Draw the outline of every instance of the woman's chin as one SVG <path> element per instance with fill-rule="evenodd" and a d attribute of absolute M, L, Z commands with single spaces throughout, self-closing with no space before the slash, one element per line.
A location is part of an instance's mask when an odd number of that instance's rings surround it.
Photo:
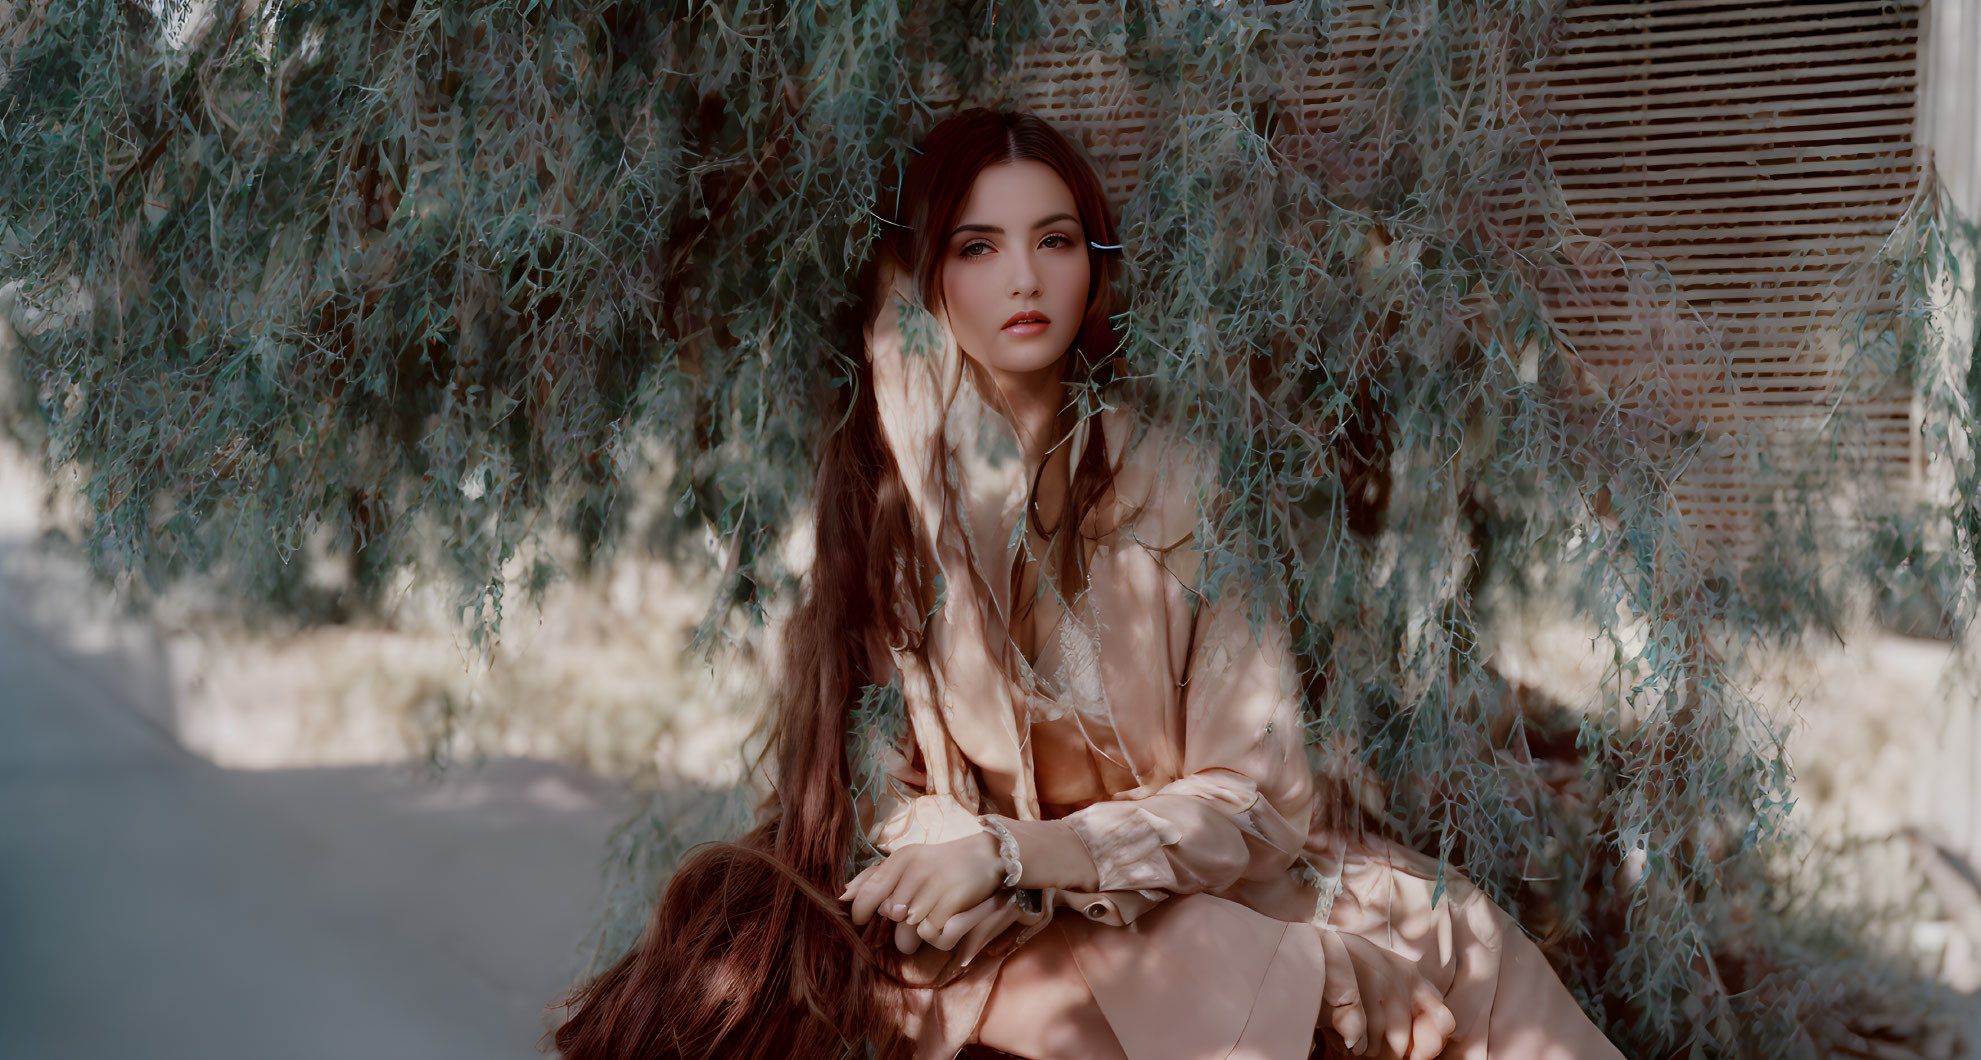
<path fill-rule="evenodd" d="M 1050 368 L 1059 363 L 1070 346 L 1070 342 L 1054 342 L 1052 336 L 1048 334 L 1030 338 L 1005 341 L 991 358 L 985 360 L 986 366 L 996 371 L 1016 375 L 1028 375 Z"/>

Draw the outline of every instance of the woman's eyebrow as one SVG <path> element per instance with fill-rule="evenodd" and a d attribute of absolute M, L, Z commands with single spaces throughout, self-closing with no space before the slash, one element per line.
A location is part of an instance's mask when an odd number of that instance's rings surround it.
<path fill-rule="evenodd" d="M 951 235 L 967 231 L 997 234 L 1004 234 L 1004 229 L 997 226 L 978 224 L 962 224 L 953 229 Z M 1041 229 L 1061 220 L 1079 221 L 1075 215 L 1063 212 L 1040 220 L 1034 225 L 1034 229 Z"/>

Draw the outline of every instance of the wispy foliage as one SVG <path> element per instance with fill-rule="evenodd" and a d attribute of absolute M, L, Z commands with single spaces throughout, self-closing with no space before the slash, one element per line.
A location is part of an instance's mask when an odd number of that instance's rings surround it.
<path fill-rule="evenodd" d="M 366 607 L 430 537 L 472 630 L 499 632 L 506 586 L 542 584 L 555 571 L 514 567 L 544 534 L 572 534 L 591 563 L 630 543 L 724 572 L 706 634 L 794 587 L 773 543 L 802 507 L 822 416 L 811 397 L 843 381 L 849 270 L 868 244 L 881 180 L 942 112 L 916 93 L 938 79 L 977 103 L 1012 103 L 1011 58 L 1050 27 L 1051 4 L 328 2 L 222 4 L 162 18 L 126 2 L 28 5 L 0 57 L 0 279 L 21 284 L 18 430 L 45 442 L 49 465 L 79 468 L 97 555 L 154 586 L 191 572 L 224 571 L 244 600 L 323 618 Z M 1121 207 L 1129 273 L 1126 360 L 1153 403 L 1219 452 L 1226 497 L 1213 569 L 1287 587 L 1308 674 L 1316 763 L 1356 782 L 1365 809 L 1518 908 L 1631 1055 L 1780 1055 L 1822 1051 L 1862 1033 L 1873 981 L 1837 951 L 1813 949 L 1765 867 L 1791 798 L 1774 718 L 1742 695 L 1741 653 L 1837 622 L 1856 593 L 1931 600 L 1926 626 L 1965 636 L 1980 549 L 1973 351 L 1948 348 L 1935 313 L 1972 290 L 1953 264 L 1973 238 L 1929 191 L 1851 281 L 1867 309 L 1840 317 L 1839 380 L 1914 387 L 1948 488 L 1907 504 L 1890 503 L 1840 387 L 1836 414 L 1795 437 L 1798 478 L 1759 550 L 1709 548 L 1679 514 L 1670 483 L 1710 447 L 1759 443 L 1702 430 L 1673 391 L 1604 381 L 1562 341 L 1544 292 L 1577 285 L 1592 241 L 1574 230 L 1515 82 L 1551 48 L 1557 2 L 1422 3 L 1384 7 L 1382 46 L 1326 128 L 1280 106 L 1295 36 L 1325 48 L 1342 15 L 1332 4 L 1119 5 L 1103 21 L 1153 109 L 1141 184 Z M 1495 614 L 1537 595 L 1566 603 L 1600 627 L 1611 663 L 1599 702 L 1539 706 L 1494 669 Z M 673 459 L 672 528 L 651 541 L 622 541 L 623 483 L 648 451 Z M 333 601 L 290 561 L 311 538 L 354 557 L 357 583 Z M 1629 293 L 1650 321 L 1679 301 L 1655 274 Z"/>

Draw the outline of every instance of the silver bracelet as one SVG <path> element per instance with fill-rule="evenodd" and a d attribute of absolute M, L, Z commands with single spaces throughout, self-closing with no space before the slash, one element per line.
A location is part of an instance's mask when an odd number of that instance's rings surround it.
<path fill-rule="evenodd" d="M 991 815 L 980 815 L 979 820 L 983 827 L 997 839 L 999 856 L 1004 872 L 1003 886 L 1016 888 L 1022 873 L 1018 844 L 1015 837 L 1003 823 Z"/>

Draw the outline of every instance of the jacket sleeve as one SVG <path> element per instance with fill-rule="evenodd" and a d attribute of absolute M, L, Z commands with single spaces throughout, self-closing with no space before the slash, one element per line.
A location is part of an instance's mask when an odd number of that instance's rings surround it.
<path fill-rule="evenodd" d="M 869 776 L 855 786 L 855 807 L 862 837 L 882 854 L 891 854 L 906 845 L 944 842 L 985 831 L 977 815 L 952 794 L 929 793 L 927 776 L 920 763 L 911 727 L 903 725 L 900 737 L 892 741 L 871 740 L 864 748 Z"/>
<path fill-rule="evenodd" d="M 1099 890 L 1157 890 L 1175 893 L 1224 890 L 1243 879 L 1260 880 L 1288 871 L 1305 846 L 1316 795 L 1301 719 L 1299 686 L 1283 621 L 1275 608 L 1261 608 L 1261 623 L 1254 628 L 1249 597 L 1235 585 L 1216 600 L 1202 603 L 1192 619 L 1185 675 L 1179 695 L 1182 770 L 1175 779 L 1150 789 L 1133 789 L 1062 818 L 1091 856 Z"/>
<path fill-rule="evenodd" d="M 1167 575 L 1164 610 L 1171 635 L 1170 673 L 1178 685 L 1167 730 L 1173 764 L 1147 783 L 1049 822 L 1028 822 L 1020 856 L 1038 852 L 1041 884 L 1109 892 L 1218 892 L 1247 879 L 1264 879 L 1288 871 L 1305 846 L 1317 794 L 1302 725 L 1300 688 L 1284 613 L 1254 577 L 1217 578 L 1222 591 L 1208 597 L 1200 503 L 1218 503 L 1207 457 L 1187 446 L 1167 447 L 1135 464 L 1135 471 L 1156 480 L 1140 495 L 1155 498 L 1132 536 L 1158 558 Z"/>
<path fill-rule="evenodd" d="M 1245 598 L 1233 591 L 1204 604 L 1192 620 L 1185 676 L 1178 697 L 1181 770 L 1173 781 L 1131 789 L 1051 821 L 1004 821 L 1019 842 L 1023 886 L 1057 887 L 1075 891 L 1179 894 L 1222 891 L 1243 880 L 1262 880 L 1288 871 L 1305 846 L 1317 794 L 1301 725 L 1298 685 L 1283 624 L 1268 610 L 1263 626 L 1253 629 Z"/>

